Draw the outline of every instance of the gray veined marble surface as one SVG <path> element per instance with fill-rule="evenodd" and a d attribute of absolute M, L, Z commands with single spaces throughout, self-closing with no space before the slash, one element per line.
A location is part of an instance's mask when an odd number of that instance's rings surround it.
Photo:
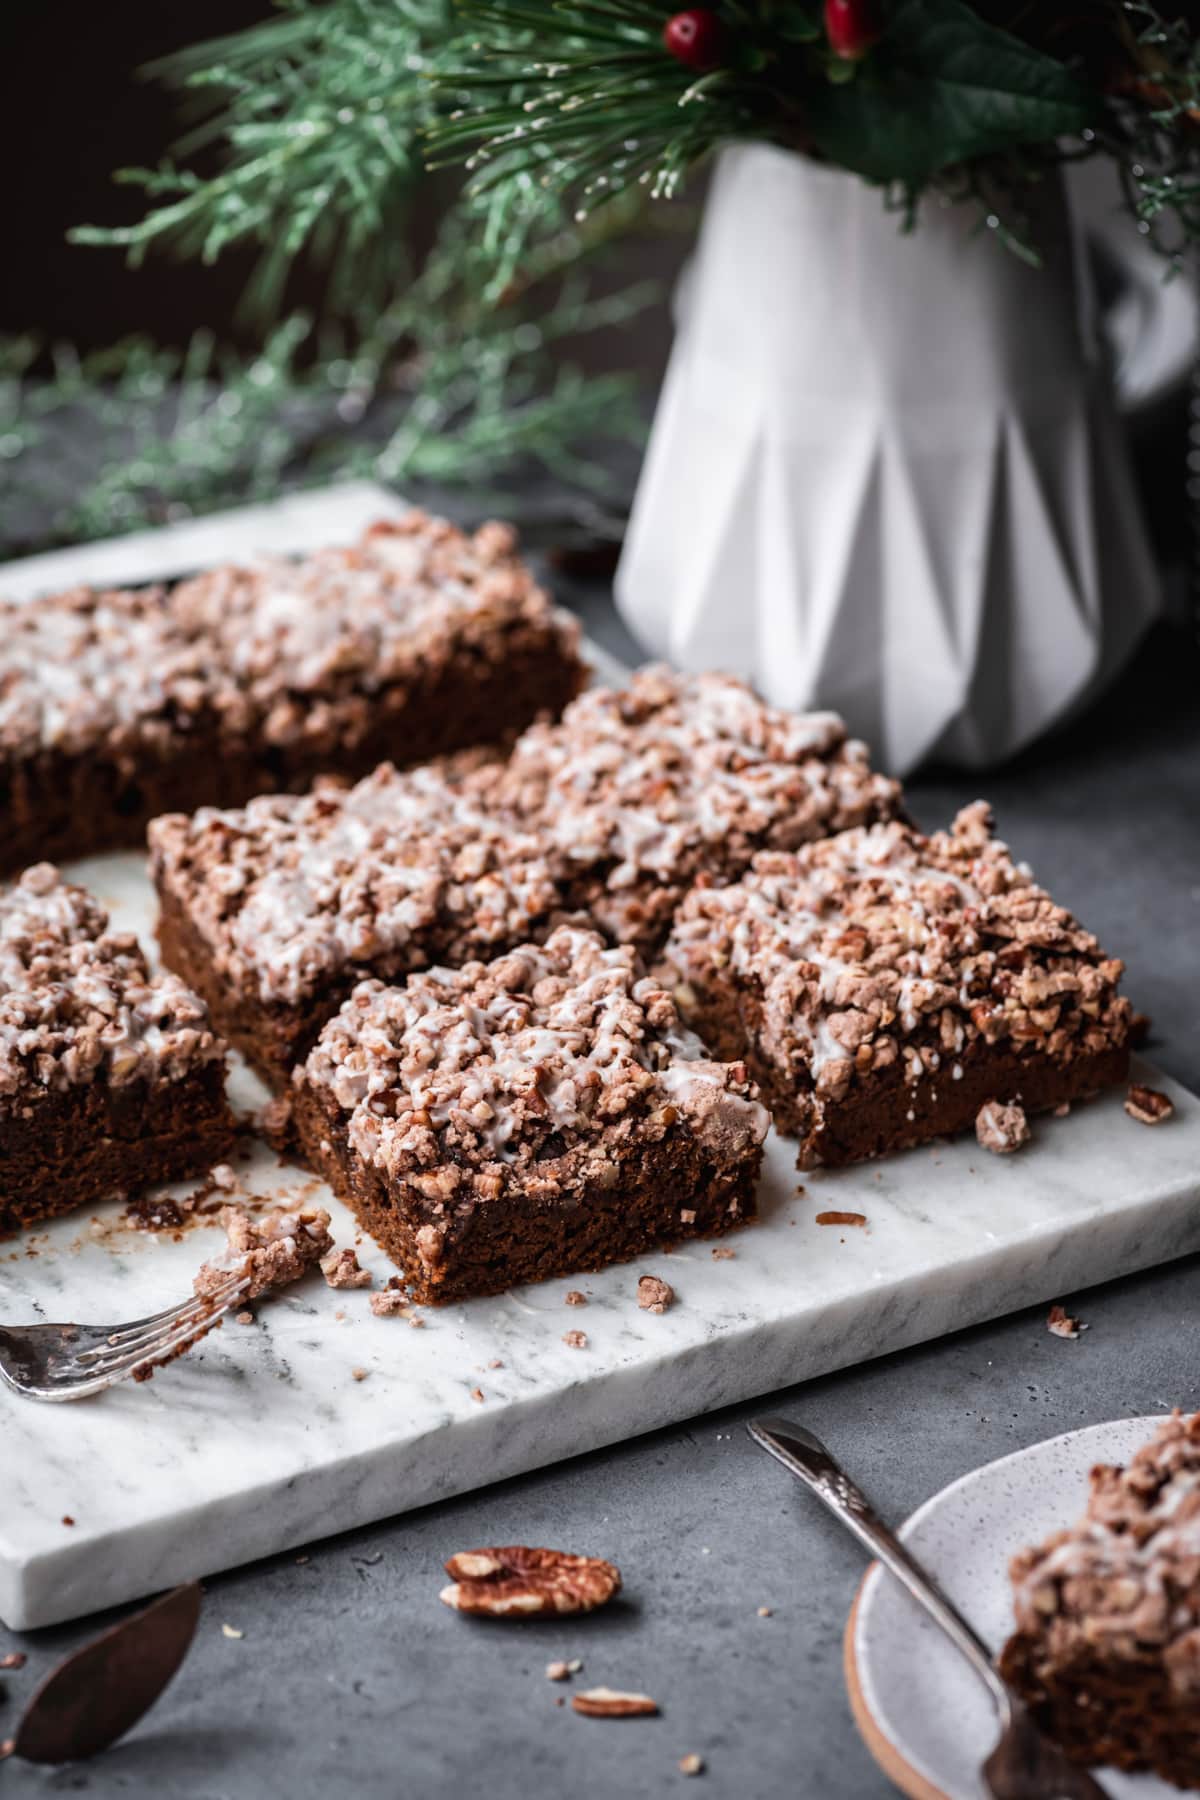
<path fill-rule="evenodd" d="M 853 1170 L 796 1175 L 792 1143 L 771 1140 L 760 1197 L 761 1223 L 728 1239 L 729 1259 L 700 1243 L 573 1281 L 566 1279 L 424 1314 L 424 1327 L 372 1316 L 365 1291 L 333 1292 L 316 1276 L 260 1308 L 253 1327 L 228 1321 L 200 1347 L 141 1387 L 128 1383 L 92 1400 L 55 1408 L 0 1393 L 6 1496 L 0 1516 L 0 1619 L 15 1629 L 50 1624 L 407 1510 L 976 1323 L 1041 1299 L 1200 1248 L 1200 1101 L 1149 1071 L 1177 1102 L 1170 1125 L 1149 1130 L 1127 1117 L 1118 1092 L 1037 1125 L 1034 1143 L 1015 1158 L 993 1157 L 968 1140 L 924 1149 Z M 179 1236 L 125 1230 L 116 1204 L 0 1245 L 0 1304 L 6 1322 L 79 1319 L 114 1322 L 147 1314 L 186 1294 L 198 1263 L 222 1241 L 209 1226 Z M 93 858 L 69 868 L 149 945 L 155 903 L 138 855 Z M 248 1192 L 329 1205 L 338 1243 L 356 1242 L 354 1220 L 323 1187 L 256 1144 L 238 1170 Z M 636 1279 L 647 1271 L 671 1281 L 678 1302 L 662 1317 L 637 1309 Z M 236 1076 L 234 1100 L 249 1112 L 265 1094 L 244 1070 Z M 823 1209 L 864 1213 L 866 1227 L 817 1225 Z M 382 1281 L 391 1267 L 366 1239 L 360 1253 Z M 584 1289 L 586 1308 L 564 1304 L 570 1286 Z M 584 1350 L 562 1342 L 569 1329 L 587 1332 Z"/>

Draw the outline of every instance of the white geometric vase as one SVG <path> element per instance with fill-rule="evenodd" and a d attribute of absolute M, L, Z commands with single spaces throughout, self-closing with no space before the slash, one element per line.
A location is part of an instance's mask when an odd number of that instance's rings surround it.
<path fill-rule="evenodd" d="M 731 668 L 779 705 L 838 709 L 892 770 L 903 773 L 929 757 L 977 767 L 1007 757 L 1079 707 L 1115 672 L 1159 607 L 1159 589 L 1132 487 L 1110 377 L 1061 183 L 1045 182 L 1036 227 L 1044 266 L 1032 269 L 981 226 L 978 208 L 926 203 L 911 234 L 866 183 L 771 146 L 728 148 L 718 159 L 697 254 L 681 288 L 677 335 L 617 576 L 617 604 L 646 649 L 686 669 Z"/>

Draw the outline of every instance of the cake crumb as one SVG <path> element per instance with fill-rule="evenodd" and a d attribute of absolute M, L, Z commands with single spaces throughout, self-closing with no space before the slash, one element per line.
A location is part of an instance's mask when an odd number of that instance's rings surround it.
<path fill-rule="evenodd" d="M 236 1640 L 240 1640 L 244 1638 L 244 1631 L 234 1627 L 227 1623 L 222 1623 L 221 1629 L 223 1634 L 227 1639 Z"/>
<path fill-rule="evenodd" d="M 1063 1338 L 1076 1339 L 1087 1326 L 1068 1314 L 1062 1306 L 1057 1303 L 1051 1306 L 1047 1320 L 1047 1328 L 1050 1333 Z"/>
<path fill-rule="evenodd" d="M 235 1323 L 245 1326 L 253 1325 L 256 1321 L 256 1316 L 251 1310 L 241 1310 L 235 1316 Z"/>
<path fill-rule="evenodd" d="M 0 1669 L 8 1671 L 19 1670 L 25 1666 L 27 1659 L 26 1653 L 19 1651 L 12 1651 L 0 1657 Z"/>
<path fill-rule="evenodd" d="M 983 1104 L 976 1117 L 975 1132 L 980 1146 L 996 1154 L 1012 1154 L 1029 1141 L 1031 1134 L 1024 1108 L 1017 1104 L 1008 1105 L 993 1101 Z"/>
<path fill-rule="evenodd" d="M 13 1755 L 15 1748 L 15 1740 L 11 1738 L 0 1741 L 0 1759 L 7 1759 Z"/>
<path fill-rule="evenodd" d="M 583 1666 L 582 1659 L 578 1658 L 553 1661 L 546 1666 L 546 1679 L 557 1682 L 565 1680 L 582 1670 Z"/>
<path fill-rule="evenodd" d="M 355 1250 L 348 1247 L 339 1249 L 335 1247 L 328 1254 L 321 1258 L 320 1267 L 326 1282 L 332 1289 L 353 1289 L 369 1287 L 373 1284 L 371 1273 L 361 1267 Z"/>
<path fill-rule="evenodd" d="M 371 1311 L 376 1317 L 410 1317 L 410 1300 L 399 1277 L 390 1277 L 385 1288 L 372 1294 L 369 1303 Z"/>
<path fill-rule="evenodd" d="M 366 1379 L 368 1375 L 368 1371 L 364 1368 L 360 1367 L 354 1367 L 351 1371 L 352 1377 L 356 1382 L 360 1382 Z"/>
<path fill-rule="evenodd" d="M 244 1298 L 251 1300 L 296 1281 L 332 1249 L 329 1213 L 320 1208 L 276 1209 L 256 1218 L 239 1205 L 222 1206 L 217 1222 L 226 1230 L 228 1244 L 224 1256 L 203 1264 L 193 1281 L 194 1292 L 203 1300 L 224 1294 L 232 1273 L 249 1281 Z"/>
<path fill-rule="evenodd" d="M 75 1527 L 76 1521 L 73 1516 L 63 1514 L 61 1522 L 64 1527 Z"/>
<path fill-rule="evenodd" d="M 1170 1118 L 1175 1110 L 1169 1096 L 1147 1086 L 1131 1084 L 1124 1105 L 1125 1111 L 1135 1120 L 1150 1126 L 1156 1125 Z"/>
<path fill-rule="evenodd" d="M 227 1163 L 221 1163 L 216 1165 L 211 1169 L 209 1178 L 213 1186 L 226 1192 L 232 1192 L 238 1185 L 238 1177 L 231 1165 Z"/>
<path fill-rule="evenodd" d="M 757 1610 L 757 1616 L 761 1618 L 768 1618 L 773 1616 L 773 1609 L 767 1606 L 760 1606 Z"/>
<path fill-rule="evenodd" d="M 868 1224 L 867 1215 L 858 1212 L 833 1210 L 818 1213 L 815 1217 L 816 1224 L 820 1226 L 836 1226 L 866 1228 Z"/>
<path fill-rule="evenodd" d="M 564 1303 L 570 1306 L 582 1306 L 587 1304 L 587 1299 L 584 1293 L 577 1289 L 573 1289 L 566 1292 Z"/>
<path fill-rule="evenodd" d="M 485 1399 L 483 1391 L 477 1386 L 470 1389 L 470 1396 L 472 1400 L 478 1403 L 483 1403 Z"/>
<path fill-rule="evenodd" d="M 637 1304 L 641 1309 L 660 1315 L 665 1313 L 673 1303 L 675 1295 L 671 1285 L 655 1275 L 647 1274 L 639 1279 L 637 1289 Z"/>
<path fill-rule="evenodd" d="M 294 1558 L 295 1565 L 305 1565 L 310 1561 L 310 1557 L 306 1552 L 298 1555 Z"/>
<path fill-rule="evenodd" d="M 585 1349 L 588 1342 L 587 1334 L 580 1330 L 572 1330 L 565 1333 L 562 1340 L 565 1345 L 574 1349 Z"/>
<path fill-rule="evenodd" d="M 498 1358 L 492 1358 L 487 1365 L 489 1370 L 500 1369 L 504 1367 L 503 1361 Z"/>
<path fill-rule="evenodd" d="M 723 1246 L 714 1246 L 711 1251 L 712 1259 L 717 1261 L 732 1260 L 736 1258 L 736 1252 L 731 1248 Z"/>
<path fill-rule="evenodd" d="M 686 1753 L 679 1761 L 678 1766 L 679 1772 L 686 1776 L 699 1776 L 705 1771 L 705 1760 L 697 1753 Z"/>
<path fill-rule="evenodd" d="M 686 1225 L 690 1225 L 694 1223 L 697 1215 L 695 1209 L 684 1208 L 680 1210 L 680 1222 Z"/>

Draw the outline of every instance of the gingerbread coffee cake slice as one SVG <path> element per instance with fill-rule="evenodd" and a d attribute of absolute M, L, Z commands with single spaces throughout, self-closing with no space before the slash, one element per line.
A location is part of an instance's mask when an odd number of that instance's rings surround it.
<path fill-rule="evenodd" d="M 527 944 L 494 961 L 412 975 L 402 988 L 363 982 L 330 1022 L 294 1079 L 292 1094 L 296 1130 L 309 1159 L 398 1265 L 417 1301 L 444 1302 L 622 1261 L 670 1241 L 725 1231 L 751 1217 L 768 1118 L 739 1062 L 716 1062 L 680 1023 L 673 1001 L 659 983 L 643 974 L 630 947 L 610 948 L 592 931 L 561 925 L 542 946 Z"/>
<path fill-rule="evenodd" d="M 720 1057 L 743 1056 L 781 1128 L 799 1137 L 801 1167 L 845 1163 L 970 1128 L 988 1102 L 1012 1103 L 1030 1112 L 1051 1109 L 1126 1077 L 1131 1010 L 1117 989 L 1122 967 L 991 835 L 989 809 L 981 802 L 960 812 L 951 830 L 926 837 L 898 821 L 850 831 L 791 853 L 762 852 L 741 880 L 725 886 L 697 885 L 682 904 L 664 954 L 683 1015 Z"/>
<path fill-rule="evenodd" d="M 84 889 L 64 882 L 55 867 L 41 863 L 0 894 L 0 1231 L 8 1231 L 106 1197 L 200 1172 L 219 1160 L 233 1142 L 234 1124 L 224 1093 L 224 1046 L 210 1028 L 206 1007 L 176 976 L 153 977 L 134 937 L 110 931 L 106 912 Z"/>
<path fill-rule="evenodd" d="M 557 713 L 583 681 L 576 624 L 552 605 L 518 554 L 513 529 L 489 523 L 470 535 L 416 510 L 399 521 L 374 525 L 355 545 L 216 568 L 172 587 L 105 591 L 82 588 L 21 603 L 0 600 L 0 868 L 142 842 L 148 819 L 167 811 L 236 805 L 267 790 L 303 791 L 318 773 L 363 775 L 385 758 L 401 764 L 514 735 L 540 713 Z"/>
<path fill-rule="evenodd" d="M 261 796 L 243 808 L 159 817 L 150 827 L 151 867 L 161 906 L 159 933 L 164 959 L 204 996 L 220 1029 L 272 1086 L 281 1086 L 352 988 L 367 975 L 394 982 L 432 963 L 460 963 L 497 954 L 538 934 L 560 903 L 560 892 L 538 840 L 481 810 L 444 766 L 399 771 L 385 764 L 351 789 L 321 783 L 307 796 Z"/>
<path fill-rule="evenodd" d="M 701 873 L 727 881 L 742 873 L 757 849 L 788 849 L 839 830 L 895 815 L 902 805 L 899 784 L 871 770 L 864 745 L 848 738 L 842 720 L 830 713 L 792 714 L 766 705 L 742 682 L 721 674 L 681 675 L 663 666 L 647 666 L 622 689 L 593 688 L 569 705 L 560 723 L 537 723 L 521 736 L 507 765 L 483 771 L 479 779 L 496 805 L 538 832 L 560 863 L 570 904 L 592 916 L 611 937 L 650 953 L 660 945 L 682 894 Z"/>
<path fill-rule="evenodd" d="M 1092 1470 L 1086 1512 L 1078 1523 L 1017 1555 L 1012 1564 L 1016 1629 L 999 1659 L 1002 1674 L 1026 1699 L 1046 1731 L 1079 1763 L 1154 1773 L 1180 1788 L 1200 1789 L 1200 1413 L 1186 1419 L 1176 1412 L 1125 1467 L 1100 1466 Z"/>

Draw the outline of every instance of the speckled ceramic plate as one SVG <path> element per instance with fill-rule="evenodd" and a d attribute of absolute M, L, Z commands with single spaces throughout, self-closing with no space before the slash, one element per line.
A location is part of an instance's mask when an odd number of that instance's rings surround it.
<path fill-rule="evenodd" d="M 917 1800 L 985 1800 L 978 1769 L 996 1738 L 995 1716 L 984 1689 L 958 1654 L 894 1580 L 876 1564 L 863 1580 L 846 1631 L 846 1675 L 855 1718 L 873 1755 L 900 1789 Z M 900 1533 L 987 1642 L 998 1647 L 1012 1627 L 1011 1589 L 1006 1572 L 1011 1555 L 1080 1517 L 1085 1503 L 1088 1471 L 1098 1462 L 1122 1463 L 1154 1433 L 1158 1417 L 1117 1420 L 1064 1434 L 994 1462 L 959 1479 L 923 1504 L 904 1525 Z M 1178 1791 L 1155 1779 L 1095 1771 L 1111 1800 L 1179 1800 Z"/>

